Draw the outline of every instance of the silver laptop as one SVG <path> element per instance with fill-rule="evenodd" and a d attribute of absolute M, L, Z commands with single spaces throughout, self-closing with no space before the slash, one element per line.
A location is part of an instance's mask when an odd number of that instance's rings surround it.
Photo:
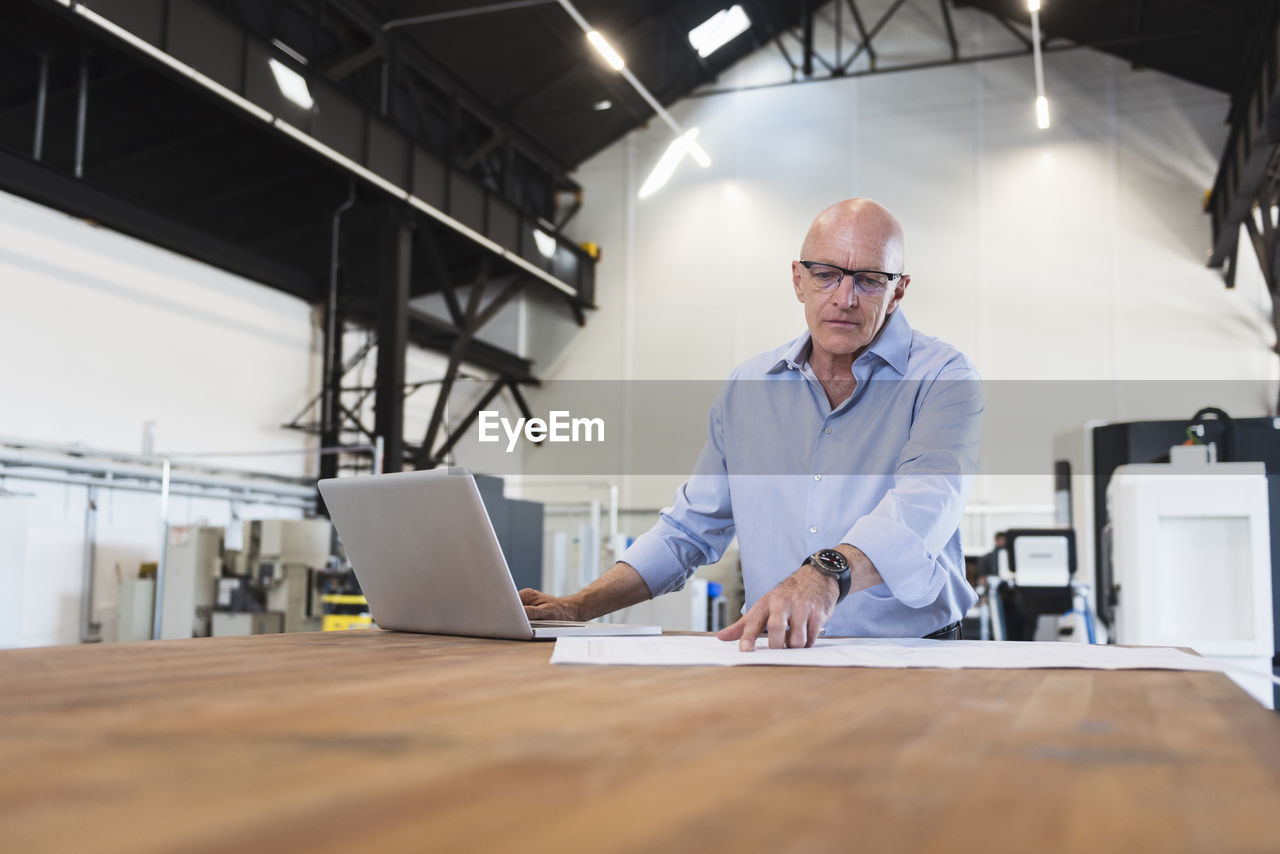
<path fill-rule="evenodd" d="M 571 636 L 660 635 L 658 626 L 528 620 L 473 476 L 467 471 L 454 469 L 398 473 L 321 480 L 318 486 L 368 603 L 373 620 L 382 628 L 401 631 L 513 639 L 538 639 Z"/>

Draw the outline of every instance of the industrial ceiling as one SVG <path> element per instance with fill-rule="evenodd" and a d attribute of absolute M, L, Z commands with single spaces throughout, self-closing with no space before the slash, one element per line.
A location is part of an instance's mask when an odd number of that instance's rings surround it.
<path fill-rule="evenodd" d="M 754 50 L 776 50 L 787 59 L 795 82 L 894 71 L 876 56 L 875 41 L 904 9 L 934 19 L 940 54 L 923 65 L 982 60 L 961 50 L 953 25 L 957 15 L 983 15 L 1013 36 L 1014 53 L 1032 48 L 1026 0 L 740 0 L 751 22 L 747 30 L 705 58 L 689 44 L 688 32 L 728 4 L 725 0 L 285 0 L 8 0 L 0 5 L 0 187 L 325 305 L 332 320 L 377 327 L 386 340 L 416 343 L 493 372 L 512 386 L 537 380 L 528 360 L 475 337 L 491 306 L 529 286 L 553 297 L 582 322 L 594 302 L 594 258 L 560 232 L 582 203 L 573 170 L 626 133 L 655 119 L 655 107 L 596 55 L 569 11 L 570 4 L 625 55 L 628 69 L 659 105 L 715 90 L 719 76 Z M 1231 95 L 1236 115 L 1249 110 L 1261 66 L 1274 78 L 1277 4 L 1263 0 L 1044 0 L 1040 21 L 1046 51 L 1087 46 Z M 306 80 L 313 104 L 292 103 L 267 69 L 270 63 Z M 824 58 L 814 30 L 835 27 L 850 46 L 849 60 Z M 1214 190 L 1224 212 L 1215 216 L 1215 239 L 1252 195 Z M 432 292 L 445 296 L 448 318 L 411 310 L 409 301 Z M 1253 170 L 1271 149 L 1249 148 Z M 420 463 L 430 458 L 431 435 L 418 450 Z"/>

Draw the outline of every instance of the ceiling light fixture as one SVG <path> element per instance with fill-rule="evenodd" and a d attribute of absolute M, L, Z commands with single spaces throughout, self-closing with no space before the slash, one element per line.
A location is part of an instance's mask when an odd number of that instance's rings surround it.
<path fill-rule="evenodd" d="M 314 101 L 310 93 L 306 80 L 302 75 L 275 59 L 271 57 L 268 62 L 276 82 L 283 96 L 305 110 L 310 110 L 314 105 Z"/>
<path fill-rule="evenodd" d="M 615 71 L 622 71 L 626 64 L 618 53 L 597 30 L 590 30 L 585 34 L 588 40 Z"/>
<path fill-rule="evenodd" d="M 548 259 L 553 258 L 556 252 L 557 246 L 555 238 L 540 229 L 534 229 L 533 234 L 538 252 L 544 257 Z"/>
<path fill-rule="evenodd" d="M 593 103 L 593 110 L 598 111 L 603 111 L 611 109 L 612 105 L 611 101 L 607 99 L 604 99 Z"/>
<path fill-rule="evenodd" d="M 736 4 L 727 9 L 721 10 L 688 33 L 689 42 L 697 51 L 700 57 L 705 58 L 748 29 L 751 23 L 749 18 L 741 6 Z"/>
<path fill-rule="evenodd" d="M 1048 129 L 1050 125 L 1049 108 L 1048 102 L 1044 92 L 1043 69 L 1039 15 L 1040 5 L 1040 0 L 1028 0 L 1028 8 L 1030 13 L 1032 28 L 1033 57 L 1035 73 L 1036 95 L 1035 106 L 1037 125 L 1040 129 Z"/>
<path fill-rule="evenodd" d="M 687 134 L 685 130 L 640 82 L 628 68 L 622 66 L 617 69 L 622 76 L 663 120 L 677 137 L 677 141 L 687 136 L 679 150 L 681 156 L 686 149 L 698 164 L 704 168 L 711 166 L 711 158 L 696 140 L 697 133 Z M 587 35 L 589 40 L 596 32 L 569 0 L 558 0 L 561 6 Z M 651 183 L 646 179 L 645 186 Z"/>
<path fill-rule="evenodd" d="M 646 199 L 665 185 L 686 153 L 692 153 L 699 130 L 695 127 L 672 141 L 640 189 L 638 195 L 640 199 Z"/>

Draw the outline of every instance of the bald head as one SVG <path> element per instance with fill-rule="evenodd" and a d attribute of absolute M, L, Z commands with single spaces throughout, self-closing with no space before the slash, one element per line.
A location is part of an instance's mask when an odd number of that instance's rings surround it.
<path fill-rule="evenodd" d="M 904 233 L 899 222 L 887 209 L 869 198 L 855 198 L 839 202 L 823 210 L 813 221 L 802 245 L 801 258 L 807 260 L 819 260 L 851 268 L 881 269 L 887 272 L 903 272 L 905 259 Z M 849 254 L 847 265 L 832 258 L 817 257 L 817 254 L 828 253 L 834 250 Z"/>
<path fill-rule="evenodd" d="M 901 224 L 883 207 L 870 199 L 855 198 L 832 205 L 816 216 L 802 244 L 800 259 L 791 262 L 792 282 L 797 300 L 804 304 L 806 321 L 811 335 L 811 363 L 827 372 L 825 376 L 846 376 L 854 360 L 870 345 L 903 299 L 911 278 L 904 271 L 904 242 Z M 856 275 L 847 275 L 851 271 L 898 274 L 890 286 L 872 287 L 874 277 L 867 277 L 861 286 Z M 814 264 L 827 266 L 825 288 L 811 268 Z M 846 272 L 837 279 L 833 267 Z"/>

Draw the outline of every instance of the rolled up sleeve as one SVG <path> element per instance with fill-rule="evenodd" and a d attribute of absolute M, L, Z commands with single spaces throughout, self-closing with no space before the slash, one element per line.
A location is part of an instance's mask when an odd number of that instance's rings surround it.
<path fill-rule="evenodd" d="M 950 570 L 938 560 L 940 553 L 957 530 L 972 480 L 978 468 L 983 403 L 980 380 L 964 359 L 922 389 L 908 440 L 894 468 L 894 484 L 871 512 L 857 520 L 842 541 L 861 549 L 875 566 L 892 595 L 909 608 L 924 608 L 938 599 Z"/>
<path fill-rule="evenodd" d="M 683 588 L 687 580 L 698 567 L 718 561 L 735 535 L 723 441 L 723 391 L 711 409 L 707 439 L 691 476 L 676 492 L 673 505 L 661 511 L 658 522 L 648 531 L 637 538 L 619 559 L 637 570 L 649 588 L 652 597 Z"/>

